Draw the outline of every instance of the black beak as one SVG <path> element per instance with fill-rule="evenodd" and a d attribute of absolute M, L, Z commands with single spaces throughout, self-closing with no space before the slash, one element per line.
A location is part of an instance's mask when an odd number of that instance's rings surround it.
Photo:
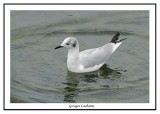
<path fill-rule="evenodd" d="M 54 49 L 62 48 L 64 46 L 58 46 Z"/>

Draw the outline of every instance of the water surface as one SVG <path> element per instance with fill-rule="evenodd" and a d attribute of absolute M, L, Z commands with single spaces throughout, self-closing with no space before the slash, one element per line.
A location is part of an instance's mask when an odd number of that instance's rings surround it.
<path fill-rule="evenodd" d="M 11 103 L 23 103 L 27 102 L 34 103 L 34 102 L 41 103 L 66 103 L 70 102 L 79 103 L 149 103 L 149 11 L 11 11 Z M 110 41 L 117 31 L 121 33 L 120 39 L 128 37 L 115 52 L 109 60 L 106 66 L 103 66 L 99 71 L 81 74 L 69 72 L 66 65 L 67 55 L 67 50 L 65 49 L 54 50 L 55 47 L 61 44 L 66 37 L 74 37 L 78 39 L 81 51 L 90 48 L 98 47 Z"/>

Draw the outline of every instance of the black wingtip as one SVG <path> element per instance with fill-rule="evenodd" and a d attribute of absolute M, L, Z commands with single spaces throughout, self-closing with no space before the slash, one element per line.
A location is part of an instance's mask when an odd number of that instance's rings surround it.
<path fill-rule="evenodd" d="M 119 39 L 120 34 L 121 33 L 117 32 L 110 42 L 111 43 L 117 43 L 118 37 Z"/>
<path fill-rule="evenodd" d="M 119 42 L 120 42 L 127 39 L 128 38 L 125 38 L 118 41 Z"/>

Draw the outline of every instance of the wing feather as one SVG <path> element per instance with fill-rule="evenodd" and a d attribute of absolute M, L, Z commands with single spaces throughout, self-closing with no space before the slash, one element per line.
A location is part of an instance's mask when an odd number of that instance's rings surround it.
<path fill-rule="evenodd" d="M 93 67 L 96 65 L 103 64 L 107 63 L 106 62 L 110 57 L 114 51 L 118 48 L 121 43 L 113 44 L 115 43 L 109 43 L 103 46 L 98 48 L 90 49 L 80 52 L 79 64 L 80 62 L 81 64 L 84 68 Z"/>

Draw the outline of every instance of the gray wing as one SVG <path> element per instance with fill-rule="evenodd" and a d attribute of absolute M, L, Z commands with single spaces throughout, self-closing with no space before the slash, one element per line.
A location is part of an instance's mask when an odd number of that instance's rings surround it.
<path fill-rule="evenodd" d="M 96 65 L 102 64 L 102 65 L 106 63 L 106 62 L 110 57 L 114 51 L 118 48 L 121 43 L 113 44 L 115 43 L 109 43 L 101 47 L 87 50 L 80 52 L 80 55 L 79 62 L 84 68 L 93 67 Z"/>

